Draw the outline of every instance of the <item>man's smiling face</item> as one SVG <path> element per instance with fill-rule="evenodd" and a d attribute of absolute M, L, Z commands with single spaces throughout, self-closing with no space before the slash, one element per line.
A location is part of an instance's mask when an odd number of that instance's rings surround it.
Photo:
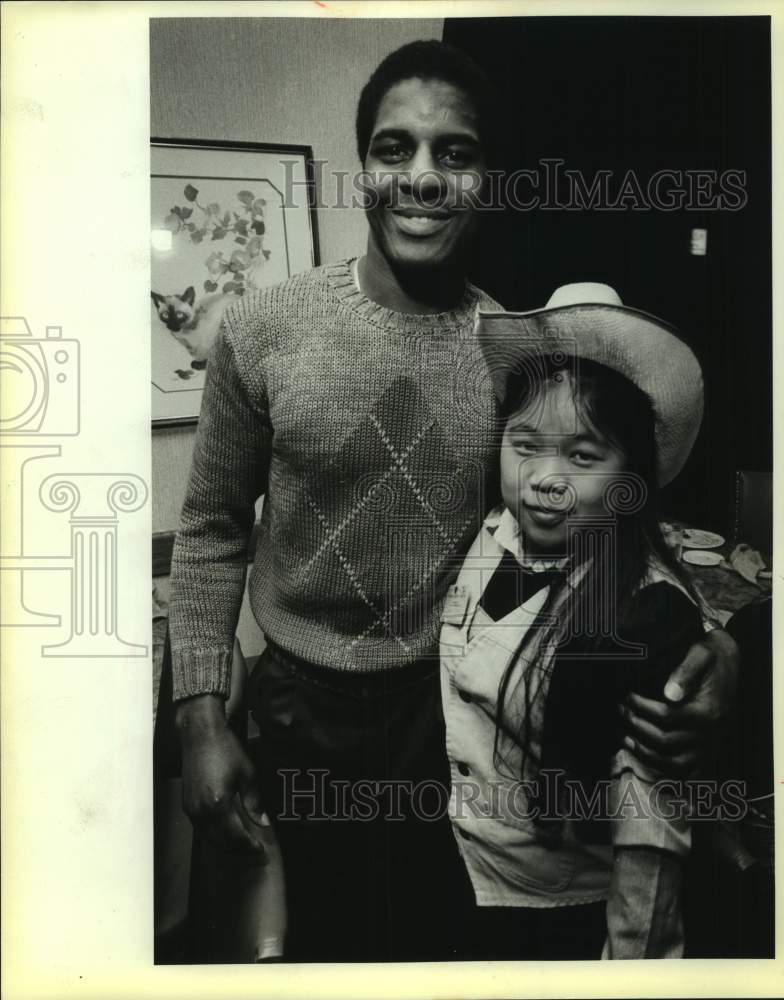
<path fill-rule="evenodd" d="M 469 98 L 461 89 L 443 81 L 410 78 L 393 85 L 380 101 L 364 167 L 376 179 L 371 192 L 372 203 L 367 212 L 370 229 L 380 251 L 394 267 L 439 267 L 457 256 L 472 239 L 478 223 L 477 196 L 485 175 L 485 156 L 481 145 L 476 112 Z"/>

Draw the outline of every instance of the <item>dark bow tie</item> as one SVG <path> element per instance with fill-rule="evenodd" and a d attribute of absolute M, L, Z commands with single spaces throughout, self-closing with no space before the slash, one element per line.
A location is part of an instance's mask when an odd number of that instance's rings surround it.
<path fill-rule="evenodd" d="M 488 615 L 495 621 L 506 616 L 543 588 L 563 580 L 566 570 L 562 568 L 553 568 L 534 572 L 530 567 L 521 566 L 511 552 L 505 552 L 503 557 L 484 590 L 480 604 Z"/>

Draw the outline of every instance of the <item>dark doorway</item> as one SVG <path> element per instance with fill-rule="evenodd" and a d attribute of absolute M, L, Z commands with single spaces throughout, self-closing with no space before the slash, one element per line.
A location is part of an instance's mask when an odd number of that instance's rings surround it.
<path fill-rule="evenodd" d="M 489 218 L 474 268 L 474 280 L 511 310 L 543 306 L 556 286 L 573 281 L 601 281 L 615 286 L 626 304 L 655 313 L 680 327 L 704 363 L 707 408 L 700 438 L 686 470 L 665 496 L 668 513 L 730 536 L 734 470 L 772 468 L 771 279 L 771 164 L 770 25 L 768 17 L 522 17 L 518 18 L 446 19 L 443 39 L 472 54 L 501 90 L 501 117 L 506 133 L 505 168 L 538 170 L 541 181 L 557 172 L 560 180 L 539 194 L 550 206 L 501 213 Z M 571 181 L 565 171 L 577 171 L 589 185 L 600 171 L 610 171 L 609 196 L 616 199 L 630 170 L 647 200 L 651 178 L 663 169 L 675 174 L 661 183 L 659 194 L 675 193 L 675 208 L 641 206 L 633 186 L 618 208 L 558 207 L 569 203 Z M 707 255 L 695 256 L 689 250 L 694 228 L 707 230 Z M 532 183 L 522 184 L 520 195 L 532 195 Z M 678 182 L 687 194 L 677 196 Z"/>

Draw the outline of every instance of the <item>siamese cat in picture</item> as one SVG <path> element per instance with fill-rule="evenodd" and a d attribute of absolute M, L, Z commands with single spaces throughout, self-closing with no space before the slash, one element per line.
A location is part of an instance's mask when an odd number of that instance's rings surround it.
<path fill-rule="evenodd" d="M 151 296 L 159 317 L 176 341 L 185 347 L 192 359 L 191 370 L 176 369 L 175 373 L 185 381 L 206 367 L 208 354 L 217 333 L 223 313 L 227 306 L 239 297 L 234 293 L 216 293 L 205 296 L 195 305 L 195 292 L 193 286 L 189 286 L 181 295 L 165 295 L 152 291 Z"/>

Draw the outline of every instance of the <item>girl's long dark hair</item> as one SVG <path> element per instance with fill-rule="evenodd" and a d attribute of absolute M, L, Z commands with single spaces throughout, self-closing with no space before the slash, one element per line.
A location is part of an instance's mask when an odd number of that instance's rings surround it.
<path fill-rule="evenodd" d="M 578 359 L 575 366 L 551 365 L 546 379 L 519 387 L 518 393 L 509 393 L 501 414 L 503 425 L 514 414 L 536 405 L 555 384 L 567 378 L 571 384 L 576 412 L 585 424 L 597 431 L 625 456 L 624 472 L 634 474 L 644 485 L 642 505 L 630 514 L 616 513 L 616 544 L 611 566 L 600 548 L 595 550 L 582 578 L 567 594 L 569 573 L 551 586 L 537 625 L 529 629 L 504 673 L 499 688 L 494 754 L 498 769 L 508 766 L 504 747 L 522 748 L 521 779 L 526 777 L 526 762 L 538 764 L 538 771 L 557 770 L 589 784 L 609 775 L 610 758 L 616 748 L 608 712 L 615 713 L 622 692 L 617 671 L 601 656 L 609 638 L 599 630 L 593 637 L 585 634 L 584 623 L 590 619 L 592 601 L 614 602 L 615 607 L 603 609 L 622 630 L 635 595 L 646 577 L 652 557 L 678 581 L 699 606 L 699 596 L 663 538 L 659 522 L 659 495 L 654 411 L 649 397 L 623 375 L 595 362 Z M 533 688 L 534 678 L 548 647 L 556 649 L 555 670 L 563 672 L 556 688 L 552 673 L 544 706 L 536 704 L 542 692 Z M 530 720 L 534 709 L 544 711 L 546 742 L 537 761 L 530 742 Z M 516 662 L 523 664 L 520 679 L 524 692 L 524 706 L 520 706 L 512 680 Z M 558 824 L 548 824 L 548 831 L 558 830 Z M 569 658 L 558 656 L 568 650 Z"/>

